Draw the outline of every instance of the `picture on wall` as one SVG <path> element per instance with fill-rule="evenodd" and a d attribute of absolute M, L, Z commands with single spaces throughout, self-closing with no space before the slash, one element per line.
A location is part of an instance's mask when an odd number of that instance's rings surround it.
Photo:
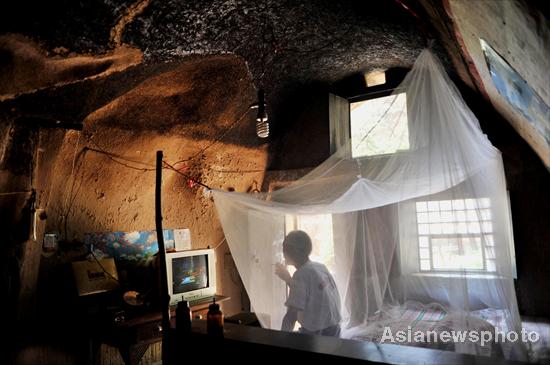
<path fill-rule="evenodd" d="M 93 244 L 94 249 L 98 249 L 118 261 L 143 261 L 155 255 L 158 251 L 158 247 L 157 232 L 153 230 L 151 231 L 142 231 L 124 232 L 120 231 L 114 232 L 103 232 L 89 233 L 85 234 L 84 239 L 87 244 Z M 165 247 L 167 251 L 175 250 L 174 234 L 174 230 L 170 229 L 163 230 Z"/>

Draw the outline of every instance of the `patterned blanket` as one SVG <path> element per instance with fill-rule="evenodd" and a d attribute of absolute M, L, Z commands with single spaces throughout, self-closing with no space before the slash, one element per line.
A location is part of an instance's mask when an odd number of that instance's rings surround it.
<path fill-rule="evenodd" d="M 423 304 L 418 302 L 408 301 L 402 306 L 387 306 L 368 319 L 367 324 L 350 332 L 350 338 L 377 342 L 392 343 L 387 340 L 389 332 L 395 339 L 399 331 L 405 334 L 396 344 L 478 354 L 487 356 L 491 355 L 494 347 L 492 343 L 486 343 L 482 347 L 480 343 L 455 344 L 453 341 L 445 342 L 433 340 L 435 332 L 437 337 L 442 332 L 473 330 L 483 331 L 487 330 L 491 331 L 495 328 L 488 322 L 477 317 L 469 316 L 457 316 L 438 303 Z M 421 331 L 424 335 L 424 341 L 415 340 L 414 335 Z M 456 348 L 463 345 L 462 349 Z"/>

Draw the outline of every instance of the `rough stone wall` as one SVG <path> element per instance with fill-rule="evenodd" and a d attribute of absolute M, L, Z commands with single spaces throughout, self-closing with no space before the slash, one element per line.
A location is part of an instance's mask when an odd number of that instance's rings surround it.
<path fill-rule="evenodd" d="M 231 55 L 191 57 L 177 66 L 158 71 L 126 92 L 86 117 L 82 131 L 31 127 L 6 119 L 0 126 L 0 193 L 21 192 L 13 195 L 0 195 L 1 230 L 9 233 L 2 247 L 3 287 L 9 312 L 19 314 L 18 328 L 32 328 L 31 333 L 16 330 L 12 339 L 14 349 L 26 343 L 40 343 L 40 347 L 24 347 L 14 355 L 20 363 L 60 361 L 69 364 L 84 361 L 85 349 L 80 346 L 85 343 L 80 322 L 74 320 L 82 309 L 76 301 L 70 261 L 84 259 L 87 250 L 82 244 L 84 233 L 91 232 L 154 230 L 155 155 L 157 150 L 163 150 L 165 159 L 186 177 L 169 169 L 163 169 L 163 224 L 165 228 L 190 228 L 193 248 L 216 247 L 218 292 L 233 298 L 222 307 L 227 316 L 248 308 L 248 302 L 218 221 L 212 199 L 202 187 L 189 188 L 189 177 L 215 188 L 246 192 L 262 185 L 267 162 L 267 145 L 255 135 L 255 112 L 250 107 L 257 95 L 243 59 Z M 43 237 L 45 232 L 58 232 L 62 240 L 55 254 L 42 251 Z M 31 187 L 36 191 L 34 204 L 30 205 Z M 17 316 L 12 315 L 7 326 L 14 325 Z"/>
<path fill-rule="evenodd" d="M 156 150 L 162 150 L 166 161 L 172 164 L 196 155 L 192 160 L 174 165 L 177 169 L 211 187 L 247 191 L 254 181 L 261 184 L 267 156 L 265 148 L 255 135 L 253 113 L 246 114 L 221 140 L 202 153 L 195 155 L 231 127 L 248 109 L 255 96 L 254 90 L 242 61 L 232 56 L 219 56 L 188 61 L 175 70 L 150 79 L 85 118 L 83 131 L 71 131 L 66 134 L 54 168 L 51 194 L 46 204 L 48 214 L 47 231 L 57 231 L 63 239 L 82 241 L 85 232 L 155 230 L 154 208 L 155 173 L 154 169 Z M 212 200 L 202 187 L 189 188 L 187 178 L 169 169 L 163 169 L 163 227 L 168 228 L 190 228 L 193 248 L 216 247 L 223 238 L 223 232 L 217 219 Z M 236 297 L 225 308 L 229 315 L 241 311 L 239 284 L 232 283 L 230 273 L 232 260 L 225 260 L 228 247 L 224 244 L 217 249 L 219 293 Z M 49 267 L 47 258 L 43 264 Z"/>
<path fill-rule="evenodd" d="M 157 1 L 109 0 L 94 2 L 53 0 L 28 8 L 26 2 L 13 3 L 14 10 L 0 12 L 0 33 L 9 32 L 18 35 L 0 36 L 0 172 L 0 192 L 37 190 L 36 207 L 47 212 L 47 219 L 38 221 L 37 238 L 47 231 L 58 230 L 66 240 L 80 240 L 86 231 L 153 229 L 154 172 L 125 167 L 113 160 L 145 170 L 153 167 L 155 151 L 162 148 L 169 162 L 194 157 L 177 167 L 212 186 L 246 192 L 258 186 L 271 187 L 269 181 L 263 183 L 263 170 L 313 167 L 327 156 L 326 124 L 316 96 L 332 83 L 354 74 L 397 66 L 410 66 L 425 43 L 412 17 L 394 1 L 367 2 L 326 0 L 306 2 L 235 0 Z M 549 306 L 544 297 L 546 278 L 550 278 L 546 263 L 548 200 L 548 174 L 525 145 L 515 141 L 496 143 L 503 151 L 511 192 L 518 260 L 520 305 L 525 313 L 547 315 Z M 30 216 L 25 206 L 30 195 L 26 193 L 0 197 L 0 225 L 11 234 L 8 245 L 2 245 L 2 257 L 7 264 L 21 268 L 23 311 L 34 312 L 36 287 L 41 288 L 38 299 L 57 303 L 69 295 L 65 273 L 56 274 L 53 268 L 81 255 L 78 244 L 69 242 L 60 256 L 42 257 L 40 240 L 29 240 Z M 197 248 L 218 244 L 223 236 L 210 199 L 199 189 L 188 189 L 186 179 L 166 169 L 164 173 L 164 227 L 191 227 L 193 246 Z M 269 113 L 276 138 L 270 140 L 269 150 L 254 136 L 254 111 L 231 129 L 232 125 L 257 98 L 253 84 L 266 87 Z M 223 293 L 234 297 L 225 314 L 241 310 L 238 299 L 242 292 L 225 243 L 218 250 L 218 282 Z M 444 17 L 443 1 L 430 1 L 440 12 L 428 14 L 439 21 L 436 27 L 448 32 L 441 37 L 461 77 L 471 85 L 448 17 Z M 21 114 L 84 125 L 83 132 L 67 132 L 23 127 L 14 121 Z M 491 116 L 485 118 L 494 129 L 489 136 L 514 136 L 513 132 L 498 130 L 505 122 Z M 280 172 L 272 174 L 281 187 L 300 174 Z M 194 155 L 227 131 L 222 140 L 201 154 Z M 204 54 L 239 54 L 204 58 Z M 116 154 L 109 157 L 102 150 Z M 18 262 L 5 261 L 15 257 Z"/>

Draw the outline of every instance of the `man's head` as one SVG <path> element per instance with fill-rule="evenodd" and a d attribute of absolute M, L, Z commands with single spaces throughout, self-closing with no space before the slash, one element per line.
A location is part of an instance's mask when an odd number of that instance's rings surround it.
<path fill-rule="evenodd" d="M 296 230 L 287 234 L 283 242 L 283 253 L 287 264 L 293 265 L 298 267 L 307 262 L 312 251 L 312 243 L 311 239 L 305 231 Z"/>

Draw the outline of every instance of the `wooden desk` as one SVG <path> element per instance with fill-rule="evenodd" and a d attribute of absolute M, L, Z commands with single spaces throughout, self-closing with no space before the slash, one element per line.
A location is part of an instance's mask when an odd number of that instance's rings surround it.
<path fill-rule="evenodd" d="M 201 299 L 203 300 L 192 301 L 188 302 L 194 319 L 201 319 L 206 318 L 207 313 L 209 305 L 212 303 L 212 299 Z M 219 295 L 215 295 L 216 303 L 221 303 L 230 299 L 230 297 L 223 296 Z M 223 307 L 222 310 L 223 312 Z"/>
<path fill-rule="evenodd" d="M 126 365 L 137 365 L 150 345 L 162 340 L 162 315 L 160 311 L 158 312 L 152 312 L 131 318 L 128 318 L 118 324 L 114 324 L 109 328 L 100 328 L 97 330 L 98 336 L 93 342 L 94 362 L 97 363 L 98 354 L 102 343 L 117 347 Z M 206 318 L 208 307 L 212 302 L 211 300 L 200 300 L 189 303 L 194 318 L 201 317 Z M 216 303 L 221 303 L 230 299 L 230 297 L 215 295 Z M 175 329 L 175 307 L 171 309 L 171 328 Z"/>

